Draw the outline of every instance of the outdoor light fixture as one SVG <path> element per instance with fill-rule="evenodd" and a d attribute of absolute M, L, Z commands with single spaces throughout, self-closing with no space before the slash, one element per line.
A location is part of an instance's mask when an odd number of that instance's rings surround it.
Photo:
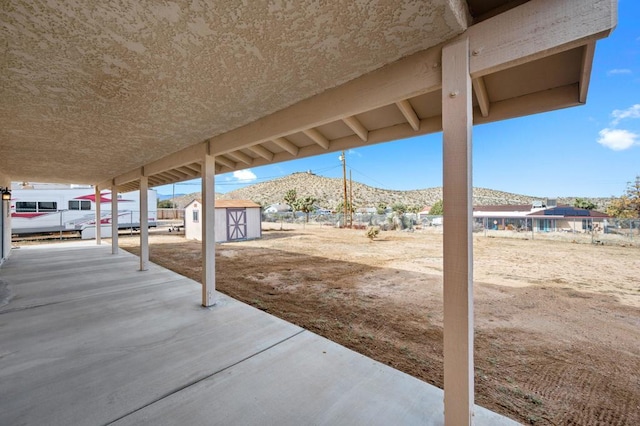
<path fill-rule="evenodd" d="M 11 199 L 11 191 L 8 189 L 10 188 L 0 188 L 1 189 L 2 199 L 4 201 L 10 201 Z"/>

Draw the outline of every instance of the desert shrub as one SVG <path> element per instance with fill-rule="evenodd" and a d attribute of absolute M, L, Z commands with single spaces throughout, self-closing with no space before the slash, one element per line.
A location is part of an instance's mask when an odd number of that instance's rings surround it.
<path fill-rule="evenodd" d="M 380 231 L 380 228 L 378 227 L 372 227 L 374 226 L 367 228 L 365 235 L 372 241 L 377 237 Z"/>

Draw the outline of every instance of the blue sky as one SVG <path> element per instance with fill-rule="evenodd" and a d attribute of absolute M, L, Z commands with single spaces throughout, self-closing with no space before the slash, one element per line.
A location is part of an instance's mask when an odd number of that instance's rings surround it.
<path fill-rule="evenodd" d="M 618 25 L 611 36 L 597 43 L 587 104 L 583 106 L 473 127 L 473 177 L 475 186 L 541 197 L 573 196 L 582 197 L 605 197 L 622 195 L 628 182 L 640 174 L 640 3 L 636 0 L 619 0 Z M 420 189 L 442 185 L 442 134 L 436 134 L 355 149 L 347 152 L 347 166 L 356 181 L 375 187 L 398 190 Z M 330 177 L 343 177 L 338 152 L 315 157 L 296 160 L 216 176 L 216 192 L 225 193 L 244 186 L 285 176 L 294 172 L 310 170 L 319 175 Z M 175 194 L 200 191 L 200 179 L 176 184 Z M 160 194 L 171 194 L 174 189 L 172 184 L 157 188 Z"/>

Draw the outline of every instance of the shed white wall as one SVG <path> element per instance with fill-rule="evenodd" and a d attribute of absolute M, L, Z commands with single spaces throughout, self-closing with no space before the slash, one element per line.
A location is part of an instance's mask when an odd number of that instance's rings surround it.
<path fill-rule="evenodd" d="M 260 208 L 247 208 L 247 239 L 261 238 L 261 224 L 262 216 Z"/>
<path fill-rule="evenodd" d="M 192 203 L 185 208 L 185 237 L 188 239 L 202 241 L 202 210 L 200 202 L 195 208 L 196 203 Z M 246 208 L 247 232 L 247 239 L 261 238 L 261 213 L 260 208 Z M 227 242 L 227 208 L 215 208 L 215 242 Z M 198 210 L 199 222 L 193 222 L 193 210 Z"/>
<path fill-rule="evenodd" d="M 223 242 L 227 241 L 227 216 L 226 218 L 227 208 L 216 208 L 215 211 L 215 242 Z"/>
<path fill-rule="evenodd" d="M 201 241 L 202 237 L 202 214 L 203 212 L 200 203 L 192 203 L 185 207 L 185 217 L 184 221 L 185 229 L 185 238 L 192 240 L 196 240 Z M 193 221 L 193 214 L 194 210 L 198 212 L 198 221 L 196 222 Z"/>

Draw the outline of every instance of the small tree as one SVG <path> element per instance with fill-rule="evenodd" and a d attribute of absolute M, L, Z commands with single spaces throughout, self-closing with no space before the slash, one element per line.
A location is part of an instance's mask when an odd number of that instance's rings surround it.
<path fill-rule="evenodd" d="M 573 205 L 574 207 L 579 208 L 590 210 L 594 210 L 597 207 L 596 204 L 586 199 L 582 198 L 576 198 Z"/>
<path fill-rule="evenodd" d="M 636 177 L 634 182 L 628 182 L 625 194 L 618 198 L 612 198 L 610 203 L 606 210 L 607 214 L 614 217 L 623 219 L 628 218 L 640 218 L 640 175 Z"/>
<path fill-rule="evenodd" d="M 343 213 L 344 211 L 344 202 L 342 201 L 338 203 L 335 208 L 335 211 L 339 213 Z M 356 210 L 354 208 L 348 200 L 347 202 L 347 211 L 352 213 Z"/>
<path fill-rule="evenodd" d="M 380 231 L 380 228 L 376 226 L 372 226 L 368 228 L 365 234 L 370 240 L 371 241 L 373 241 L 378 235 Z"/>
<path fill-rule="evenodd" d="M 405 204 L 398 202 L 399 203 L 394 203 L 391 207 L 392 210 L 400 216 L 407 212 L 407 207 Z"/>
<path fill-rule="evenodd" d="M 318 200 L 311 196 L 306 196 L 298 199 L 294 201 L 295 210 L 302 212 L 306 214 L 306 222 L 310 221 L 309 220 L 309 213 L 314 210 L 314 205 Z"/>
<path fill-rule="evenodd" d="M 626 191 L 626 195 L 629 199 L 629 203 L 631 208 L 634 212 L 634 217 L 640 218 L 640 175 L 636 176 L 636 177 L 634 182 L 628 182 Z"/>
<path fill-rule="evenodd" d="M 387 204 L 383 202 L 379 202 L 376 209 L 376 213 L 379 215 L 382 215 L 386 213 Z"/>
<path fill-rule="evenodd" d="M 632 203 L 630 199 L 625 195 L 618 198 L 612 198 L 609 205 L 606 209 L 606 213 L 610 216 L 621 219 L 629 219 L 637 217 L 637 213 L 633 209 Z"/>
<path fill-rule="evenodd" d="M 159 208 L 164 208 L 171 209 L 175 208 L 175 205 L 173 201 L 171 200 L 161 200 L 163 201 L 158 201 L 157 206 Z"/>
<path fill-rule="evenodd" d="M 294 212 L 296 211 L 296 207 L 295 206 L 297 199 L 297 193 L 295 189 L 291 189 L 286 192 L 286 193 L 284 197 L 284 201 L 289 205 Z"/>
<path fill-rule="evenodd" d="M 441 199 L 436 202 L 432 207 L 429 212 L 429 215 L 436 215 L 440 216 L 443 215 L 443 200 Z"/>

